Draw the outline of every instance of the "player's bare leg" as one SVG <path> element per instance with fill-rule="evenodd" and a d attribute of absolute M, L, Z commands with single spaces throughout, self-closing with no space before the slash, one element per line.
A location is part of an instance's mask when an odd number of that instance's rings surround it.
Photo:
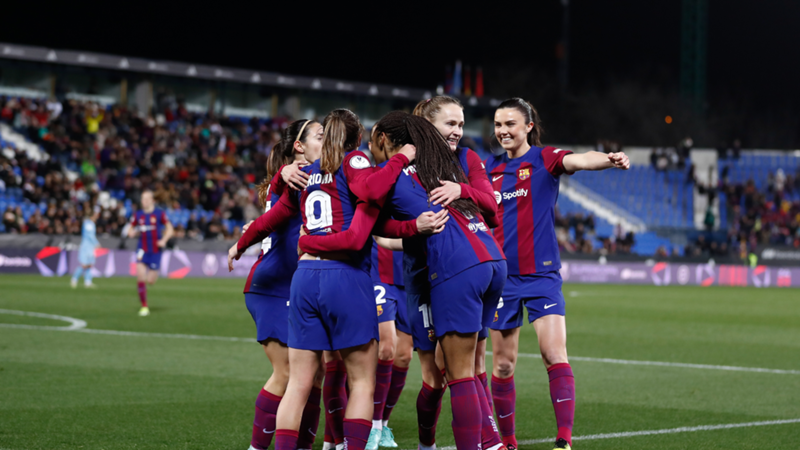
<path fill-rule="evenodd" d="M 347 370 L 348 383 L 350 387 L 350 391 L 344 421 L 345 447 L 365 448 L 372 429 L 371 420 L 374 411 L 373 402 L 375 386 L 376 367 L 378 360 L 378 344 L 374 339 L 366 344 L 341 350 L 340 351 Z"/>
<path fill-rule="evenodd" d="M 535 320 L 533 324 L 538 336 L 541 355 L 549 376 L 551 399 L 555 411 L 558 429 L 557 442 L 562 439 L 571 445 L 571 437 L 574 420 L 575 396 L 575 388 L 573 372 L 568 362 L 566 346 L 566 330 L 565 317 L 560 315 L 548 315 Z"/>
<path fill-rule="evenodd" d="M 139 295 L 141 306 L 139 313 L 140 316 L 145 316 L 149 315 L 149 309 L 147 301 L 147 290 L 146 284 L 148 280 L 148 270 L 147 266 L 143 263 L 137 263 L 136 266 L 138 295 Z"/>
<path fill-rule="evenodd" d="M 290 372 L 289 381 L 284 396 L 279 405 L 276 422 L 275 448 L 296 448 L 299 435 L 299 431 L 307 401 L 315 382 L 321 364 L 322 352 L 289 348 L 289 362 Z"/>

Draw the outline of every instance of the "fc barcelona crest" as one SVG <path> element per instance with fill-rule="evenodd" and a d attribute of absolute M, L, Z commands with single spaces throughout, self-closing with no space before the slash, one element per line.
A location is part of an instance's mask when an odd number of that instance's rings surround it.
<path fill-rule="evenodd" d="M 436 339 L 435 332 L 433 329 L 429 329 L 428 332 L 428 337 L 431 342 L 434 342 Z"/>
<path fill-rule="evenodd" d="M 531 169 L 529 168 L 522 168 L 518 170 L 518 179 L 521 180 L 525 180 L 531 177 Z"/>
<path fill-rule="evenodd" d="M 498 322 L 499 318 L 498 312 L 496 310 L 495 314 L 493 322 L 494 320 L 494 322 Z"/>
<path fill-rule="evenodd" d="M 384 313 L 382 305 L 377 305 L 377 315 L 380 316 Z"/>

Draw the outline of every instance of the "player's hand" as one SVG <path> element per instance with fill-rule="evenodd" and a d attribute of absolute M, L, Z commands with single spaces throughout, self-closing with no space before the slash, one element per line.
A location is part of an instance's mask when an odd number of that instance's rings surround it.
<path fill-rule="evenodd" d="M 239 260 L 242 254 L 238 249 L 238 242 L 235 242 L 228 252 L 228 264 L 229 272 L 233 271 L 234 267 L 233 266 L 233 260 Z"/>
<path fill-rule="evenodd" d="M 167 241 L 163 240 L 165 239 L 161 239 L 157 241 L 157 245 L 159 248 L 163 248 L 166 247 Z"/>
<path fill-rule="evenodd" d="M 627 170 L 630 168 L 630 164 L 629 157 L 623 152 L 619 152 L 617 153 L 612 153 L 608 154 L 608 159 L 614 166 L 616 168 Z"/>
<path fill-rule="evenodd" d="M 417 229 L 419 234 L 425 235 L 438 234 L 444 229 L 445 224 L 449 219 L 449 215 L 447 210 L 443 209 L 437 213 L 430 212 L 430 211 L 422 213 L 416 220 Z"/>
<path fill-rule="evenodd" d="M 430 194 L 430 200 L 435 205 L 442 204 L 442 206 L 447 206 L 454 201 L 461 198 L 461 185 L 450 181 L 440 181 L 441 187 L 434 189 Z"/>
<path fill-rule="evenodd" d="M 300 237 L 308 235 L 308 233 L 305 228 L 305 226 L 301 226 L 300 229 Z M 298 257 L 302 257 L 305 253 L 302 251 L 298 241 L 297 254 L 298 252 Z"/>
<path fill-rule="evenodd" d="M 309 178 L 309 175 L 302 171 L 301 168 L 310 164 L 306 161 L 295 161 L 294 163 L 284 166 L 281 172 L 281 178 L 293 189 L 299 191 L 303 190 L 306 186 Z"/>
<path fill-rule="evenodd" d="M 406 144 L 400 149 L 399 153 L 404 155 L 408 158 L 409 162 L 413 161 L 415 159 L 416 155 L 416 148 L 414 145 L 410 144 Z"/>
<path fill-rule="evenodd" d="M 244 225 L 243 225 L 242 229 L 242 233 L 246 232 L 249 227 L 253 224 L 254 220 L 252 220 Z"/>

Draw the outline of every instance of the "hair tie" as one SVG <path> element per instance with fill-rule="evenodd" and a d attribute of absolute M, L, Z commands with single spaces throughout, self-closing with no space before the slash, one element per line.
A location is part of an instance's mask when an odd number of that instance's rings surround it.
<path fill-rule="evenodd" d="M 430 98 L 426 100 L 426 103 L 430 102 L 432 100 Z"/>
<path fill-rule="evenodd" d="M 312 120 L 307 120 L 303 125 L 300 130 L 295 141 L 293 142 L 300 142 L 303 132 L 306 127 L 311 121 Z"/>

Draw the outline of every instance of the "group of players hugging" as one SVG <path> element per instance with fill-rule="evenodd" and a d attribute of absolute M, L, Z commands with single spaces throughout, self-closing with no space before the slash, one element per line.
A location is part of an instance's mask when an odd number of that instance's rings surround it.
<path fill-rule="evenodd" d="M 450 389 L 453 433 L 458 450 L 515 450 L 515 369 L 524 310 L 537 333 L 557 423 L 556 449 L 570 449 L 575 405 L 574 375 L 567 358 L 565 312 L 555 220 L 560 175 L 584 170 L 629 169 L 630 163 L 625 153 L 575 153 L 541 144 L 542 129 L 537 109 L 520 97 L 501 102 L 494 115 L 495 135 L 504 152 L 483 162 L 473 150 L 459 146 L 464 126 L 463 108 L 457 99 L 437 96 L 419 103 L 411 114 L 395 110 L 378 120 L 368 136 L 355 113 L 345 109 L 333 110 L 320 122 L 302 119 L 289 124 L 269 156 L 266 179 L 258 188 L 265 213 L 246 226 L 241 239 L 228 251 L 229 269 L 250 246 L 261 243 L 262 252 L 249 273 L 244 290 L 246 305 L 256 324 L 258 338 L 274 370 L 257 397 L 250 449 L 267 449 L 274 439 L 275 450 L 311 449 L 316 435 L 323 401 L 325 420 L 323 450 L 370 450 L 397 446 L 388 421 L 402 391 L 414 349 L 419 357 L 423 382 L 416 403 L 420 450 L 435 450 L 435 434 L 444 391 Z M 486 339 L 492 334 L 491 388 L 485 368 Z M 135 220 L 154 226 L 162 218 L 143 214 Z M 359 150 L 363 138 L 369 141 L 369 152 Z M 143 272 L 140 276 L 140 294 L 148 280 Z"/>

